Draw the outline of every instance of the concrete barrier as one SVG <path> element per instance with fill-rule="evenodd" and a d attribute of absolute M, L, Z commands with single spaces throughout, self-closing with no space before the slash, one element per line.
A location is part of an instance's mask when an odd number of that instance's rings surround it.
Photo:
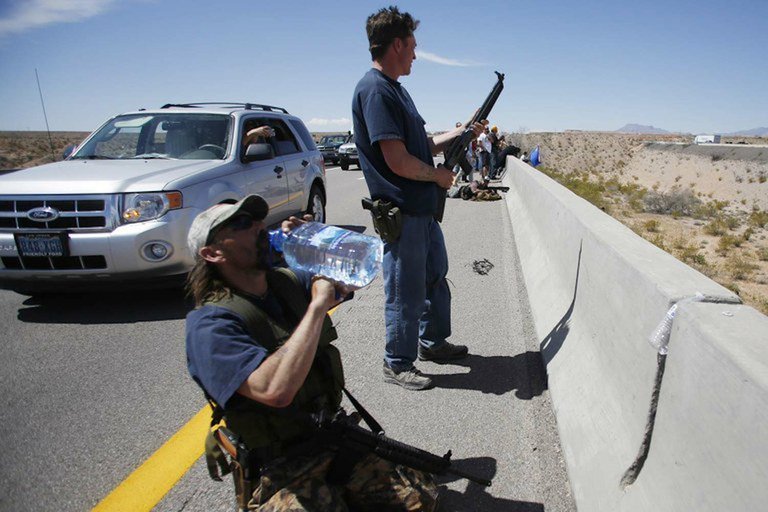
<path fill-rule="evenodd" d="M 572 488 L 578 507 L 584 511 L 763 510 L 768 499 L 765 483 L 768 479 L 768 317 L 743 304 L 733 293 L 649 243 L 616 220 L 518 159 L 509 158 L 503 184 L 510 187 L 506 199 L 543 357 Z M 680 304 L 673 325 L 668 355 L 660 356 L 647 340 L 672 304 L 698 293 L 704 294 L 705 302 Z"/>

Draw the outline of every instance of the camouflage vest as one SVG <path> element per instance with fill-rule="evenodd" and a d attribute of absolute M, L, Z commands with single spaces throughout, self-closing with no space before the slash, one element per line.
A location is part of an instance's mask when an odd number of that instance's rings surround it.
<path fill-rule="evenodd" d="M 296 276 L 287 269 L 273 269 L 267 273 L 268 288 L 286 311 L 285 317 L 296 319 L 296 324 L 288 326 L 281 325 L 245 297 L 235 293 L 218 301 L 208 303 L 234 311 L 242 317 L 252 338 L 272 353 L 285 343 L 305 314 L 309 304 Z M 272 408 L 235 393 L 223 411 L 228 428 L 241 437 L 249 449 L 270 450 L 274 456 L 279 455 L 281 444 L 285 441 L 312 434 L 313 427 L 298 421 L 284 410 Z M 338 337 L 329 316 L 325 316 L 321 332 L 316 356 L 308 375 L 290 407 L 294 411 L 315 413 L 324 409 L 334 411 L 340 406 L 344 378 L 339 350 L 330 343 Z"/>

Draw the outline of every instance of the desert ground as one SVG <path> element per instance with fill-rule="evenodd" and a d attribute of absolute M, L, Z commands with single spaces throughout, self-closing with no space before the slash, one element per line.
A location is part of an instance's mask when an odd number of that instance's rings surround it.
<path fill-rule="evenodd" d="M 689 135 L 654 135 L 570 131 L 553 133 L 504 133 L 507 141 L 527 152 L 539 144 L 543 162 L 537 169 L 555 179 L 626 225 L 642 236 L 704 274 L 739 294 L 746 303 L 768 315 L 768 138 L 724 137 L 719 145 L 693 145 Z M 66 145 L 80 143 L 88 134 L 83 132 L 53 132 L 50 137 L 44 132 L 0 132 L 0 174 L 5 170 L 29 167 L 59 160 Z"/>
<path fill-rule="evenodd" d="M 575 131 L 552 133 L 506 133 L 506 140 L 528 152 L 539 144 L 542 162 L 537 168 L 591 202 L 645 238 L 704 274 L 740 295 L 744 302 L 768 315 L 768 137 L 724 137 L 718 145 L 694 145 L 690 135 L 650 135 Z"/>

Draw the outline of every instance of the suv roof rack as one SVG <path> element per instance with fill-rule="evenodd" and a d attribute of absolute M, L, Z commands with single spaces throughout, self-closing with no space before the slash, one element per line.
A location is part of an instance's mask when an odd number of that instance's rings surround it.
<path fill-rule="evenodd" d="M 196 108 L 204 106 L 217 106 L 240 107 L 246 110 L 278 111 L 288 114 L 287 110 L 281 107 L 252 103 L 230 102 L 199 102 L 197 103 L 175 104 L 170 103 L 162 106 L 161 109 L 164 109 L 177 107 L 186 108 Z"/>

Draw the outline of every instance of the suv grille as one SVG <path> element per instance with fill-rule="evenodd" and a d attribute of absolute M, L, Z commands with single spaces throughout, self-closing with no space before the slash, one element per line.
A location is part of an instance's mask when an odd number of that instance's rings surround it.
<path fill-rule="evenodd" d="M 74 270 L 97 269 L 106 269 L 106 261 L 104 256 L 69 256 L 65 257 L 4 257 L 0 258 L 5 268 L 9 270 Z"/>
<path fill-rule="evenodd" d="M 54 196 L 50 197 L 32 196 L 0 196 L 0 230 L 27 231 L 40 229 L 51 230 L 64 230 L 72 232 L 105 231 L 111 231 L 117 224 L 118 196 Z M 56 212 L 55 218 L 48 221 L 31 220 L 27 214 L 34 209 L 44 209 Z"/>

